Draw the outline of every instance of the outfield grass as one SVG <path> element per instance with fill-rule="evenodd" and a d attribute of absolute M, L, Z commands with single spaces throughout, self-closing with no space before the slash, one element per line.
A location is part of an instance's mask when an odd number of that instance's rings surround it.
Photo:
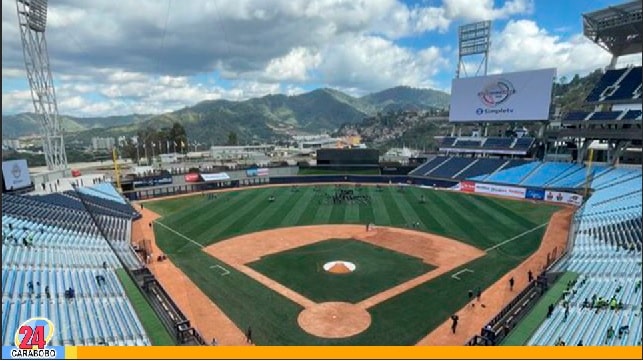
<path fill-rule="evenodd" d="M 420 221 L 420 230 L 450 237 L 484 250 L 546 223 L 559 207 L 457 193 L 408 187 L 401 193 L 397 187 L 384 187 L 380 192 L 374 187 L 363 187 L 372 200 L 370 205 L 338 205 L 320 204 L 322 196 L 311 187 L 299 187 L 296 193 L 289 186 L 241 190 L 223 193 L 214 201 L 200 195 L 164 201 L 146 202 L 146 206 L 163 216 L 159 221 L 196 242 L 207 245 L 241 234 L 280 227 L 317 224 L 364 224 L 372 222 L 378 225 L 404 227 Z M 448 273 L 418 286 L 371 308 L 372 324 L 364 333 L 343 339 L 322 339 L 308 334 L 297 326 L 297 316 L 302 307 L 228 266 L 230 274 L 224 277 L 208 270 L 210 266 L 226 264 L 205 253 L 195 244 L 156 224 L 154 228 L 159 247 L 242 329 L 252 326 L 255 343 L 263 345 L 297 345 L 320 344 L 353 345 L 412 345 L 467 303 L 467 290 L 479 287 L 484 289 L 535 251 L 539 245 L 546 227 L 541 227 L 492 250 L 485 256 L 460 267 L 474 270 L 456 283 Z M 332 194 L 335 186 L 328 186 L 321 189 Z M 273 194 L 277 201 L 269 203 L 266 198 Z M 418 202 L 422 194 L 426 197 L 426 204 Z"/>
<path fill-rule="evenodd" d="M 247 265 L 248 266 L 316 302 L 340 301 L 356 303 L 385 290 L 432 270 L 434 266 L 426 264 L 421 259 L 356 240 L 348 239 L 331 239 L 269 255 Z M 344 274 L 334 274 L 324 271 L 323 266 L 326 262 L 336 260 L 349 261 L 356 265 L 356 272 Z"/>
<path fill-rule="evenodd" d="M 144 296 L 128 275 L 124 269 L 117 269 L 116 273 L 122 284 L 126 293 L 148 336 L 153 346 L 171 346 L 176 345 L 172 336 L 167 331 L 156 314 L 147 301 Z"/>

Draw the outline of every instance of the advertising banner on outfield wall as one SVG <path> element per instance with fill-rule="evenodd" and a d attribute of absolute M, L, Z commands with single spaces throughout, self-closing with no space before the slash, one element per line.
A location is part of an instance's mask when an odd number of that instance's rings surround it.
<path fill-rule="evenodd" d="M 449 122 L 532 121 L 545 120 L 549 118 L 549 114 L 553 84 L 556 73 L 556 68 L 550 68 L 536 70 L 454 79 L 452 83 Z"/>
<path fill-rule="evenodd" d="M 476 192 L 475 191 L 476 182 L 466 181 L 462 181 L 461 183 L 460 181 L 460 186 L 459 190 L 463 192 L 470 193 Z"/>
<path fill-rule="evenodd" d="M 526 189 L 521 187 L 516 187 L 486 184 L 475 183 L 475 193 L 496 195 L 524 199 L 526 194 Z"/>
<path fill-rule="evenodd" d="M 230 180 L 229 174 L 225 173 L 213 173 L 209 174 L 203 173 L 202 172 L 201 177 L 205 182 L 214 181 L 221 181 Z"/>
<path fill-rule="evenodd" d="M 527 189 L 526 191 L 525 198 L 528 199 L 540 200 L 544 200 L 545 196 L 545 191 L 541 189 Z"/>
<path fill-rule="evenodd" d="M 550 191 L 545 191 L 545 200 L 551 202 L 564 203 L 578 206 L 582 205 L 583 197 L 577 194 L 573 193 L 564 192 Z"/>

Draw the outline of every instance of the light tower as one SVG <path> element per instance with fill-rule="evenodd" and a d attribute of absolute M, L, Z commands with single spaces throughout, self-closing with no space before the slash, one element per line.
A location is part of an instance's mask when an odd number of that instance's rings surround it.
<path fill-rule="evenodd" d="M 490 45 L 491 21 L 483 21 L 464 25 L 459 27 L 458 35 L 459 39 L 459 56 L 458 67 L 456 71 L 456 78 L 460 78 L 462 70 L 465 76 L 468 76 L 463 58 L 474 55 L 482 55 L 482 59 L 474 76 L 478 76 L 480 71 L 483 67 L 484 70 L 482 75 L 487 75 L 488 65 L 487 67 Z"/>
<path fill-rule="evenodd" d="M 32 99 L 36 113 L 40 120 L 42 129 L 43 147 L 47 166 L 50 170 L 67 169 L 67 162 L 62 129 L 58 112 L 52 75 L 50 69 L 45 33 L 47 14 L 47 0 L 16 0 L 19 28 L 21 37 L 27 77 L 30 85 Z"/>

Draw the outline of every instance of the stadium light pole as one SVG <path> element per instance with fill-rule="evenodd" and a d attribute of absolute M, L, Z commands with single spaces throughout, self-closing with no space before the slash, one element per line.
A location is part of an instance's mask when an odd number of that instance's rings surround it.
<path fill-rule="evenodd" d="M 47 15 L 47 0 L 16 0 L 19 27 L 27 76 L 29 82 L 33 104 L 42 129 L 43 149 L 48 170 L 64 170 L 68 168 L 62 127 L 58 111 L 52 74 L 50 70 L 50 65 L 45 34 Z"/>

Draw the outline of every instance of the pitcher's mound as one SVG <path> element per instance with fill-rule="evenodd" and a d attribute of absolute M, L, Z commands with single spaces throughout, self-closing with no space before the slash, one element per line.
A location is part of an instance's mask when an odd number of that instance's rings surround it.
<path fill-rule="evenodd" d="M 342 338 L 352 336 L 360 333 L 367 329 L 371 322 L 371 317 L 368 311 L 361 307 L 354 304 L 341 302 L 325 302 L 305 309 L 298 315 L 298 322 L 301 328 L 310 334 L 320 337 L 329 338 Z"/>
<path fill-rule="evenodd" d="M 324 264 L 323 267 L 324 270 L 330 273 L 340 274 L 344 274 L 353 272 L 356 268 L 355 264 L 345 261 L 332 261 Z"/>

